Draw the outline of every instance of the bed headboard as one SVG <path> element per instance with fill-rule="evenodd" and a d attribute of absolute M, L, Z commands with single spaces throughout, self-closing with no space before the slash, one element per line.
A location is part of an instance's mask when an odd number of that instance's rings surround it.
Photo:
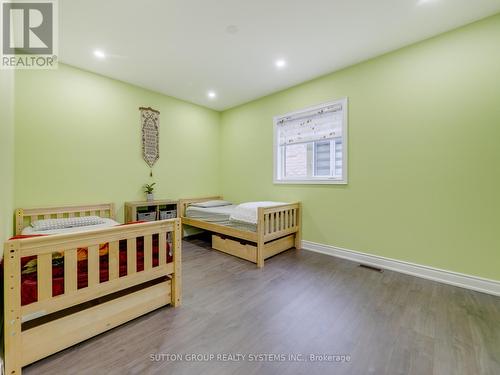
<path fill-rule="evenodd" d="M 180 213 L 179 217 L 181 217 L 185 216 L 185 211 L 189 204 L 194 203 L 207 201 L 214 200 L 223 200 L 222 196 L 213 196 L 211 197 L 194 198 L 190 199 L 180 199 L 179 201 L 179 205 Z"/>
<path fill-rule="evenodd" d="M 15 215 L 16 235 L 20 235 L 23 229 L 28 226 L 34 221 L 42 219 L 67 218 L 70 217 L 96 216 L 113 219 L 115 218 L 114 203 L 109 203 L 105 204 L 88 205 L 78 206 L 65 206 L 41 208 L 24 208 L 16 209 Z"/>

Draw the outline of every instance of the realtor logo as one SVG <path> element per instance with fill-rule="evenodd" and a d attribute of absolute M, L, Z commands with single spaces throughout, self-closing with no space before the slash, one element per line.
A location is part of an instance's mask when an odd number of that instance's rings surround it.
<path fill-rule="evenodd" d="M 57 22 L 57 0 L 0 0 L 1 6 L 0 10 L 1 30 L 1 69 L 53 69 L 57 67 L 57 49 L 58 45 Z"/>

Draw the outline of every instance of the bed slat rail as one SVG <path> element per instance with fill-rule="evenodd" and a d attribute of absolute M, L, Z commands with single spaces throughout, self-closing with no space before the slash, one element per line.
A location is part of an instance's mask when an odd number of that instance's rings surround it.
<path fill-rule="evenodd" d="M 20 235 L 23 229 L 35 221 L 43 219 L 54 219 L 78 217 L 91 216 L 97 216 L 114 219 L 114 203 L 108 203 L 106 204 L 100 204 L 88 206 L 66 206 L 46 208 L 17 209 L 15 213 L 16 235 Z"/>
<path fill-rule="evenodd" d="M 49 299 L 52 295 L 52 253 L 46 253 L 44 254 L 40 254 L 37 258 L 37 288 L 38 300 L 42 301 Z"/>
<path fill-rule="evenodd" d="M 259 223 L 263 228 L 264 243 L 284 236 L 292 233 L 296 233 L 299 229 L 300 202 L 290 204 L 265 208 L 261 208 L 262 212 L 258 217 L 262 216 L 261 223 Z"/>
<path fill-rule="evenodd" d="M 153 239 L 152 235 L 149 235 L 144 237 L 144 270 L 148 270 L 152 268 L 153 266 Z"/>
<path fill-rule="evenodd" d="M 137 267 L 136 260 L 137 260 L 136 253 L 136 249 L 137 243 L 136 238 L 131 238 L 127 239 L 127 274 L 130 275 L 136 272 Z"/>
<path fill-rule="evenodd" d="M 77 273 L 73 271 L 77 268 L 77 249 L 69 249 L 64 252 L 64 288 L 65 294 L 69 294 L 77 290 Z"/>

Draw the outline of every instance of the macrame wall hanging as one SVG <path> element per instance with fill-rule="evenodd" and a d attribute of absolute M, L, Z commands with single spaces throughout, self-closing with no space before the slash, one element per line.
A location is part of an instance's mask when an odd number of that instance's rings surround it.
<path fill-rule="evenodd" d="M 144 159 L 150 168 L 150 176 L 153 177 L 153 166 L 159 158 L 159 118 L 160 112 L 151 108 L 140 107 L 141 115 L 142 137 L 142 150 Z"/>

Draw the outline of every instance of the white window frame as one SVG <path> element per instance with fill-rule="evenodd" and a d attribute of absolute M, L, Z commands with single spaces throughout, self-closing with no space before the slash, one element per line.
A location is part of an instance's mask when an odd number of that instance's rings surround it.
<path fill-rule="evenodd" d="M 273 143 L 273 184 L 348 184 L 348 162 L 347 158 L 348 154 L 348 98 L 346 97 L 341 99 L 326 103 L 301 109 L 296 111 L 273 117 L 274 136 Z M 342 104 L 343 112 L 342 137 L 342 176 L 340 177 L 309 176 L 304 178 L 296 178 L 290 179 L 282 178 L 281 174 L 284 164 L 283 156 L 279 154 L 279 145 L 278 128 L 277 124 L 283 117 L 294 116 L 298 115 L 304 112 L 319 110 L 325 107 L 331 106 L 337 104 Z M 312 174 L 314 174 L 314 165 L 313 165 Z M 335 157 L 331 162 L 335 163 Z M 313 163 L 315 158 L 313 153 Z"/>

